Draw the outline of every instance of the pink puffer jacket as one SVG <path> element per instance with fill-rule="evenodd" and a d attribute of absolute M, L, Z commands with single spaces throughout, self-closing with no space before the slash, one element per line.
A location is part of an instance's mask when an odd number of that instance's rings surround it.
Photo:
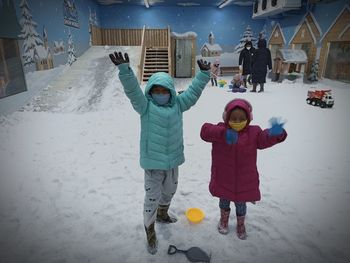
<path fill-rule="evenodd" d="M 259 175 L 256 164 L 257 162 L 257 150 L 267 148 L 284 141 L 287 136 L 286 132 L 278 136 L 268 136 L 268 129 L 262 130 L 259 126 L 249 125 L 252 118 L 252 108 L 248 101 L 241 99 L 234 99 L 227 104 L 223 115 L 224 121 L 215 125 L 206 122 L 202 127 L 201 132 L 201 138 L 205 141 L 212 143 L 212 157 L 211 178 L 209 187 L 210 193 L 214 196 L 232 201 L 246 202 L 253 201 L 257 201 L 261 199 L 259 187 Z M 228 121 L 231 112 L 235 107 L 239 107 L 243 109 L 247 112 L 248 120 L 248 124 L 243 130 L 238 133 L 238 140 L 236 144 L 230 145 L 226 143 L 225 135 L 228 128 Z"/>

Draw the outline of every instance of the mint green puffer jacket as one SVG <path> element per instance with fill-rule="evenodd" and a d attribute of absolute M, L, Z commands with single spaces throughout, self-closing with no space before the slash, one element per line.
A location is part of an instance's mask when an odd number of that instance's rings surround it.
<path fill-rule="evenodd" d="M 184 163 L 183 126 L 183 119 L 182 114 L 197 102 L 204 88 L 210 79 L 209 71 L 201 71 L 196 75 L 191 84 L 184 92 L 179 95 L 176 94 L 172 77 L 168 73 L 160 72 L 153 74 L 147 83 L 144 94 L 143 93 L 135 76 L 128 63 L 118 65 L 119 71 L 119 77 L 124 89 L 125 93 L 130 100 L 132 105 L 136 112 L 140 113 L 141 123 L 140 158 L 140 164 L 143 169 L 157 169 L 166 170 L 174 168 Z M 171 96 L 169 103 L 163 106 L 158 106 L 149 93 L 150 90 L 155 83 L 169 89 Z"/>

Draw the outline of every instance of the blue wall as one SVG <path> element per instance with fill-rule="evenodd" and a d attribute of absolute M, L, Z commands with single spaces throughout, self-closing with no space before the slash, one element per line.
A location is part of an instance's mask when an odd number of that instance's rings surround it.
<path fill-rule="evenodd" d="M 277 19 L 252 19 L 252 7 L 243 7 L 232 5 L 221 9 L 213 7 L 152 7 L 148 9 L 143 6 L 121 5 L 111 5 L 107 6 L 99 5 L 93 0 L 73 0 L 77 8 L 80 29 L 64 25 L 63 20 L 63 0 L 27 0 L 33 19 L 37 24 L 36 30 L 41 36 L 44 25 L 48 35 L 49 45 L 52 50 L 54 41 L 63 41 L 67 49 L 68 29 L 72 32 L 77 58 L 89 48 L 89 10 L 97 13 L 99 26 L 103 28 L 141 28 L 145 26 L 151 28 L 164 28 L 169 25 L 172 31 L 179 33 L 193 31 L 197 33 L 197 54 L 202 45 L 207 42 L 210 31 L 214 33 L 216 41 L 226 52 L 231 52 L 238 43 L 247 26 L 251 26 L 255 36 L 265 27 L 268 38 L 276 22 L 280 23 L 284 35 L 288 44 L 295 31 L 295 29 L 307 11 L 311 11 L 319 24 L 323 34 L 327 31 L 329 27 L 349 0 L 337 0 L 326 3 L 322 3 L 315 5 L 304 6 L 301 10 L 292 16 L 288 16 Z M 67 63 L 67 53 L 54 56 L 54 66 Z M 18 22 L 21 18 L 21 11 L 19 7 L 21 0 L 12 0 L 15 4 Z M 0 27 L 8 26 L 2 23 Z"/>
<path fill-rule="evenodd" d="M 214 33 L 216 43 L 220 44 L 225 51 L 231 51 L 238 44 L 241 36 L 249 24 L 255 36 L 262 30 L 265 22 L 264 20 L 252 20 L 252 7 L 228 6 L 222 9 L 211 7 L 152 7 L 148 9 L 142 6 L 127 6 L 114 5 L 110 6 L 100 6 L 100 24 L 102 28 L 141 28 L 144 26 L 151 28 L 164 28 L 169 25 L 172 32 L 183 33 L 192 31 L 197 33 L 197 54 L 202 45 L 207 42 L 210 31 Z"/>

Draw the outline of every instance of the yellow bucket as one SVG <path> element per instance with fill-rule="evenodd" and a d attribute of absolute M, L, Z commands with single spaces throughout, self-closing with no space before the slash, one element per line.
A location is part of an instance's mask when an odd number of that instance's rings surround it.
<path fill-rule="evenodd" d="M 205 215 L 203 211 L 201 209 L 197 208 L 190 208 L 188 209 L 187 209 L 186 213 L 185 213 L 188 220 L 193 223 L 198 223 L 202 221 L 204 219 Z"/>

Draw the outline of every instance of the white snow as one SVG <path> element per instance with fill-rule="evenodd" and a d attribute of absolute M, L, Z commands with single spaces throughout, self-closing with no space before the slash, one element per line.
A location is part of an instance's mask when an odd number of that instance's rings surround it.
<path fill-rule="evenodd" d="M 283 62 L 292 63 L 296 63 L 307 62 L 308 59 L 306 54 L 304 50 L 298 49 L 279 49 L 278 51 L 282 56 L 282 58 Z"/>
<path fill-rule="evenodd" d="M 172 31 L 171 34 L 171 36 L 173 36 L 177 38 L 188 38 L 190 37 L 195 38 L 197 37 L 197 33 L 192 31 L 185 32 L 183 33 L 179 33 Z"/>
<path fill-rule="evenodd" d="M 36 59 L 40 60 L 43 59 L 47 59 L 51 57 L 51 53 L 49 48 L 45 48 L 44 46 L 38 46 L 36 47 L 34 52 L 36 51 L 36 53 L 38 57 Z M 32 56 L 35 57 L 35 56 L 36 55 Z"/>
<path fill-rule="evenodd" d="M 90 63 L 85 62 L 84 74 L 75 76 L 77 85 L 65 91 L 67 99 L 52 110 L 49 104 L 37 113 L 33 108 L 0 117 L 0 262 L 171 262 L 188 262 L 183 254 L 167 255 L 168 245 L 172 244 L 184 250 L 196 245 L 211 254 L 211 263 L 236 262 L 303 262 L 307 263 L 350 262 L 350 235 L 349 231 L 350 213 L 350 147 L 349 139 L 350 85 L 334 81 L 324 80 L 312 85 L 318 88 L 331 88 L 335 99 L 335 106 L 331 109 L 323 109 L 306 104 L 306 94 L 310 86 L 299 82 L 267 83 L 264 93 L 250 93 L 238 94 L 227 92 L 228 88 L 212 87 L 209 83 L 197 104 L 184 114 L 184 134 L 186 162 L 180 168 L 179 186 L 170 210 L 178 219 L 177 223 L 169 225 L 156 225 L 159 246 L 157 255 L 150 255 L 146 250 L 142 214 L 144 194 L 143 181 L 143 171 L 139 165 L 139 145 L 140 127 L 139 118 L 124 94 L 117 76 L 118 71 L 108 58 L 108 54 L 116 49 L 128 52 L 135 70 L 139 55 L 139 49 L 115 47 L 95 47 L 89 49 Z M 247 98 L 253 105 L 254 123 L 267 128 L 269 118 L 276 116 L 288 120 L 285 127 L 289 138 L 283 143 L 258 153 L 262 200 L 255 205 L 248 204 L 246 226 L 248 237 L 244 242 L 236 238 L 234 207 L 230 217 L 230 233 L 221 236 L 216 229 L 219 216 L 218 199 L 212 197 L 208 191 L 211 160 L 211 145 L 201 140 L 199 136 L 201 125 L 205 122 L 220 122 L 224 105 L 231 99 L 237 97 Z M 195 225 L 189 223 L 184 214 L 189 207 L 200 207 L 206 214 L 204 221 Z M 191 79 L 175 79 L 177 90 L 185 89 Z M 33 85 L 43 85 L 40 81 L 33 78 Z M 47 93 L 41 93 L 43 101 Z"/>
<path fill-rule="evenodd" d="M 201 46 L 201 50 L 206 47 L 208 47 L 206 48 L 210 51 L 214 51 L 221 52 L 222 50 L 221 46 L 218 44 L 216 44 L 204 43 L 202 47 Z"/>

